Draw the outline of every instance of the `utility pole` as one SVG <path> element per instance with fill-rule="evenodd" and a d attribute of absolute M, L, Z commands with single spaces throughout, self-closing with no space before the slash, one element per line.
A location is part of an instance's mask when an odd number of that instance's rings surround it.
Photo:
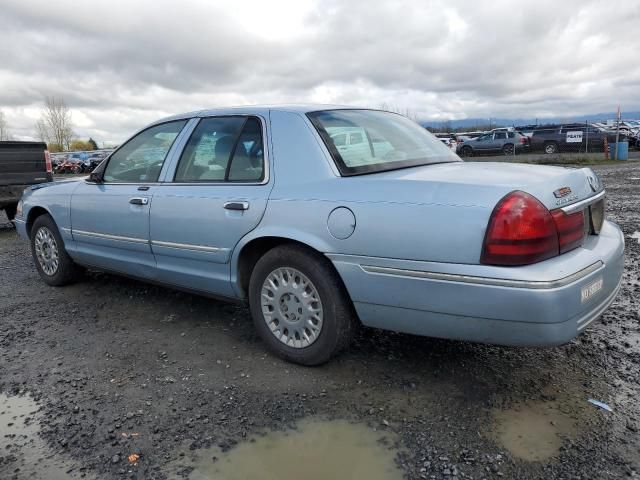
<path fill-rule="evenodd" d="M 614 158 L 616 162 L 618 160 L 618 156 L 619 136 L 619 130 L 621 114 L 620 109 L 620 105 L 618 105 L 617 115 L 616 126 L 616 134 L 615 153 Z"/>

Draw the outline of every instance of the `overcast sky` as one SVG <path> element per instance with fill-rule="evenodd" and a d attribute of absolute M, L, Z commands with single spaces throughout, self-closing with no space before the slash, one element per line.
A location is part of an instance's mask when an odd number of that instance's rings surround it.
<path fill-rule="evenodd" d="M 615 110 L 619 102 L 624 110 L 640 110 L 640 1 L 538 0 L 518 2 L 509 1 L 301 0 L 286 2 L 274 0 L 229 1 L 99 0 L 2 0 L 0 19 L 0 106 L 15 137 L 33 137 L 45 95 L 62 96 L 71 108 L 76 135 L 117 144 L 148 122 L 169 114 L 210 107 L 258 103 L 317 102 L 379 107 L 382 103 L 414 112 L 422 119 L 569 116 Z"/>

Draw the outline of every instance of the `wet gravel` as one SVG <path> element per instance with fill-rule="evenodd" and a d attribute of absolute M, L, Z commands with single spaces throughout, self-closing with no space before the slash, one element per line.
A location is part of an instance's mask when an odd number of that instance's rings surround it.
<path fill-rule="evenodd" d="M 69 477 L 126 478 L 167 478 L 168 465 L 186 459 L 180 474 L 187 477 L 190 471 L 185 452 L 215 446 L 225 452 L 259 431 L 288 428 L 301 418 L 347 419 L 397 434 L 397 462 L 408 479 L 505 478 L 611 479 L 640 476 L 640 312 L 640 243 L 630 237 L 640 229 L 640 164 L 634 163 L 596 167 L 608 190 L 608 216 L 622 227 L 626 240 L 626 268 L 621 291 L 613 306 L 583 336 L 561 347 L 545 349 L 507 348 L 433 339 L 363 329 L 350 350 L 323 367 L 304 368 L 282 362 L 268 354 L 254 332 L 246 307 L 210 300 L 101 273 L 90 273 L 84 282 L 64 288 L 49 288 L 39 280 L 28 249 L 0 213 L 0 393 L 10 397 L 27 395 L 37 402 L 41 438 L 56 458 L 66 459 Z M 563 433 L 561 448 L 549 459 L 527 462 L 500 435 L 500 413 L 524 406 L 550 407 L 576 424 L 571 433 Z M 10 436 L 6 451 L 0 451 L 0 479 L 27 478 L 25 465 L 34 461 L 21 455 L 20 446 Z M 604 401 L 614 409 L 609 413 L 586 402 L 589 397 Z"/>

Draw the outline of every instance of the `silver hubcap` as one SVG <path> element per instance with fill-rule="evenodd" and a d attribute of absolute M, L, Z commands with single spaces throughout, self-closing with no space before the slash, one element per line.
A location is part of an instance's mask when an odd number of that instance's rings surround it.
<path fill-rule="evenodd" d="M 40 266 L 44 273 L 50 276 L 54 275 L 57 271 L 59 263 L 59 256 L 58 247 L 55 238 L 50 230 L 46 227 L 40 227 L 37 232 L 35 238 L 35 252 Z"/>
<path fill-rule="evenodd" d="M 264 320 L 272 333 L 279 341 L 292 348 L 304 348 L 314 343 L 317 339 L 321 331 L 323 323 L 323 306 L 315 285 L 303 274 L 294 268 L 282 267 L 271 272 L 264 281 L 261 291 L 261 303 Z"/>

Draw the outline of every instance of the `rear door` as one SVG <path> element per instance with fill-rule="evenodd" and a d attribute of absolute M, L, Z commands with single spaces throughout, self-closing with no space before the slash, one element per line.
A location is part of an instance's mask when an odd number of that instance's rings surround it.
<path fill-rule="evenodd" d="M 271 185 L 268 173 L 268 158 L 266 144 L 266 122 L 262 117 L 235 115 L 202 118 L 188 138 L 183 139 L 184 146 L 173 171 L 169 170 L 164 182 L 155 189 L 150 215 L 150 242 L 157 264 L 159 280 L 191 289 L 227 296 L 234 296 L 230 280 L 230 254 L 239 240 L 258 225 L 265 210 Z"/>
<path fill-rule="evenodd" d="M 501 151 L 505 144 L 507 139 L 507 132 L 505 131 L 496 131 L 498 132 L 494 132 L 494 135 L 492 144 L 490 149 L 493 151 Z"/>
<path fill-rule="evenodd" d="M 103 183 L 84 182 L 74 191 L 71 201 L 71 222 L 76 254 L 81 261 L 102 268 L 141 277 L 153 277 L 155 273 L 155 262 L 149 242 L 149 214 L 152 198 L 165 159 L 187 121 L 179 120 L 150 127 L 135 136 L 110 156 L 105 168 Z"/>

